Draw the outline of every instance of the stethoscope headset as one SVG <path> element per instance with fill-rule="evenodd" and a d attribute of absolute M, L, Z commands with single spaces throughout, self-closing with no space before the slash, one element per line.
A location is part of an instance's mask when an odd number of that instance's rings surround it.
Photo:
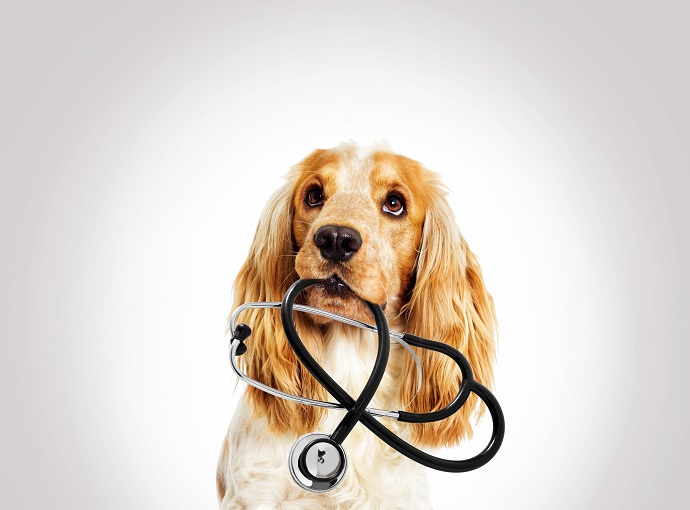
<path fill-rule="evenodd" d="M 312 307 L 294 303 L 298 294 L 308 287 L 323 283 L 323 280 L 310 279 L 296 281 L 287 291 L 281 303 L 275 302 L 246 303 L 237 308 L 230 318 L 231 343 L 230 350 L 231 366 L 240 379 L 253 386 L 274 396 L 304 404 L 347 411 L 345 415 L 332 434 L 310 433 L 300 437 L 292 447 L 289 456 L 289 468 L 294 481 L 302 488 L 312 492 L 323 492 L 333 489 L 344 477 L 347 466 L 347 456 L 341 445 L 358 421 L 391 447 L 412 460 L 433 469 L 454 473 L 470 471 L 485 465 L 496 455 L 503 441 L 505 430 L 504 416 L 498 401 L 488 389 L 474 379 L 472 369 L 466 358 L 457 350 L 446 344 L 426 339 L 407 333 L 390 332 L 384 313 L 379 305 L 363 301 L 372 313 L 376 326 Z M 415 413 L 367 408 L 383 378 L 390 352 L 390 337 L 405 346 L 418 361 L 409 345 L 438 352 L 450 357 L 459 367 L 462 377 L 458 392 L 454 399 L 443 409 L 424 413 Z M 234 324 L 239 313 L 249 308 L 280 308 L 283 328 L 289 343 L 300 361 L 337 402 L 326 402 L 285 393 L 250 378 L 239 369 L 235 358 L 247 352 L 245 341 L 251 334 L 251 328 L 245 324 Z M 308 351 L 297 333 L 293 319 L 293 310 L 315 314 L 378 333 L 378 349 L 372 372 L 359 397 L 355 399 L 330 377 Z M 398 437 L 376 420 L 375 416 L 393 418 L 401 422 L 418 423 L 435 422 L 449 417 L 461 408 L 472 392 L 482 400 L 490 412 L 493 428 L 491 438 L 483 451 L 471 458 L 462 460 L 450 460 L 436 457 L 420 450 Z"/>

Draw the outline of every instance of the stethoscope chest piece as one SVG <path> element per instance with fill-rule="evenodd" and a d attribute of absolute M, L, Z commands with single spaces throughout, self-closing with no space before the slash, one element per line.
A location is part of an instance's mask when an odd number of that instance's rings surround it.
<path fill-rule="evenodd" d="M 292 477 L 297 484 L 304 489 L 313 492 L 325 492 L 337 486 L 343 478 L 347 467 L 347 458 L 341 445 L 331 439 L 328 435 L 320 433 L 310 433 L 299 438 L 292 447 L 289 458 L 289 466 Z"/>

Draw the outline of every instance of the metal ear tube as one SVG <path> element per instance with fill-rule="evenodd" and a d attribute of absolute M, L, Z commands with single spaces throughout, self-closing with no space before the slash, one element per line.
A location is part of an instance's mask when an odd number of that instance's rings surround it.
<path fill-rule="evenodd" d="M 245 382 L 272 395 L 305 404 L 344 410 L 346 414 L 331 435 L 313 433 L 300 437 L 290 451 L 288 464 L 292 477 L 300 487 L 313 492 L 325 492 L 337 486 L 344 477 L 347 466 L 347 458 L 342 444 L 356 423 L 360 422 L 387 444 L 412 460 L 433 469 L 450 472 L 463 472 L 477 469 L 491 460 L 499 450 L 505 434 L 504 417 L 499 403 L 490 391 L 474 379 L 470 364 L 460 352 L 446 344 L 429 340 L 409 334 L 390 333 L 385 316 L 380 306 L 364 301 L 374 317 L 376 327 L 318 309 L 295 304 L 296 297 L 303 290 L 322 281 L 310 279 L 296 281 L 286 293 L 281 303 L 247 303 L 233 313 L 230 323 L 232 333 L 230 359 L 233 370 Z M 425 413 L 411 413 L 403 411 L 390 411 L 367 408 L 384 375 L 390 351 L 390 337 L 403 344 L 436 351 L 450 357 L 460 368 L 462 380 L 456 397 L 443 409 Z M 283 328 L 289 343 L 300 361 L 338 403 L 327 402 L 286 394 L 252 379 L 239 370 L 235 358 L 247 351 L 244 342 L 251 334 L 251 329 L 243 324 L 234 325 L 240 310 L 255 308 L 280 308 Z M 378 350 L 372 373 L 358 398 L 354 399 L 328 375 L 307 350 L 296 331 L 293 319 L 293 310 L 310 312 L 376 332 L 378 337 Z M 376 420 L 375 416 L 393 418 L 403 422 L 420 423 L 437 421 L 449 417 L 460 409 L 471 393 L 476 394 L 489 409 L 493 425 L 491 438 L 484 450 L 470 459 L 450 460 L 436 457 L 420 450 L 398 437 Z"/>

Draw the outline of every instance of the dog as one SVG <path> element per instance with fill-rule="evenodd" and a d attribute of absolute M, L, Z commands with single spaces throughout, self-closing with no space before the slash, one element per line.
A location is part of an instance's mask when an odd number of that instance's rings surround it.
<path fill-rule="evenodd" d="M 479 262 L 458 229 L 439 176 L 415 161 L 395 153 L 384 143 L 365 150 L 347 142 L 333 149 L 317 149 L 290 170 L 285 184 L 273 194 L 261 215 L 250 252 L 234 283 L 235 307 L 249 301 L 281 301 L 286 290 L 299 278 L 324 279 L 324 283 L 304 290 L 302 303 L 371 323 L 373 318 L 362 299 L 382 306 L 391 329 L 447 343 L 461 351 L 471 363 L 476 380 L 488 387 L 492 386 L 497 330 L 493 299 L 485 287 Z M 343 444 L 348 456 L 348 469 L 341 483 L 328 493 L 312 493 L 299 488 L 291 478 L 288 467 L 289 450 L 298 437 L 310 432 L 332 433 L 344 415 L 341 411 L 312 407 L 277 398 L 248 386 L 238 405 L 222 447 L 217 470 L 217 488 L 221 509 L 426 509 L 432 506 L 424 467 L 399 454 L 358 423 Z M 410 354 L 393 343 L 386 372 L 370 407 L 423 413 L 445 407 L 458 392 L 461 376 L 455 364 L 445 356 L 421 348 L 416 351 L 423 367 L 422 386 L 418 393 L 417 367 Z M 249 376 L 284 392 L 327 401 L 330 397 L 300 363 L 285 338 L 277 311 L 252 309 L 240 316 L 253 330 L 240 364 Z M 357 398 L 371 372 L 377 349 L 375 334 L 317 316 L 295 313 L 297 331 L 312 355 L 353 398 Z M 380 418 L 381 423 L 416 447 L 430 449 L 454 445 L 472 435 L 473 413 L 482 414 L 473 394 L 463 408 L 451 417 L 438 422 L 415 424 Z"/>

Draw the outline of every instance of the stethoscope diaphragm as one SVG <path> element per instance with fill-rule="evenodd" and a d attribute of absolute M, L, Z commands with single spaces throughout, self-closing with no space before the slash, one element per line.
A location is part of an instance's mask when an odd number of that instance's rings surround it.
<path fill-rule="evenodd" d="M 310 433 L 301 437 L 293 444 L 289 456 L 289 467 L 293 480 L 303 489 L 313 492 L 325 492 L 332 489 L 342 481 L 347 468 L 347 457 L 342 446 L 331 439 L 328 435 L 320 433 Z"/>

